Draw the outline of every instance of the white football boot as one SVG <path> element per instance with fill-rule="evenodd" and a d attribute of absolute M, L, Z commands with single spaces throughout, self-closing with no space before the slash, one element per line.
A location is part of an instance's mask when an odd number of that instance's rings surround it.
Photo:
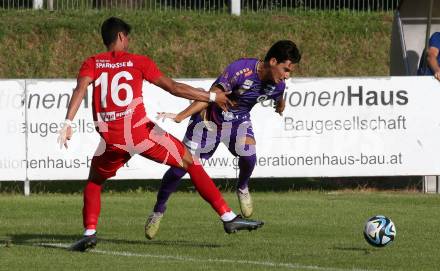
<path fill-rule="evenodd" d="M 237 188 L 237 196 L 239 201 L 241 212 L 243 216 L 243 217 L 247 218 L 251 216 L 253 212 L 253 205 L 251 196 L 248 188 L 242 189 Z"/>
<path fill-rule="evenodd" d="M 150 240 L 154 238 L 159 230 L 160 222 L 163 216 L 163 213 L 157 212 L 152 212 L 148 217 L 145 226 L 145 237 Z"/>

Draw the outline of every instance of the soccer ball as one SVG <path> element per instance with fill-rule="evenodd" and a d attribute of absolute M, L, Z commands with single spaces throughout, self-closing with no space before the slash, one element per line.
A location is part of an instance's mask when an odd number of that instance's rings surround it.
<path fill-rule="evenodd" d="M 381 215 L 377 215 L 370 218 L 368 220 L 365 224 L 364 233 L 365 240 L 371 245 L 377 247 L 383 247 L 393 242 L 395 238 L 396 234 L 396 229 L 394 223 L 387 217 Z"/>

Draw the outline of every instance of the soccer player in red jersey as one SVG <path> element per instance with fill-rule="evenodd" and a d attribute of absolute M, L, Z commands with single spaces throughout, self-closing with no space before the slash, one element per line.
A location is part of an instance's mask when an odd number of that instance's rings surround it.
<path fill-rule="evenodd" d="M 185 169 L 190 175 L 192 181 L 200 195 L 206 200 L 219 215 L 223 223 L 225 232 L 229 233 L 244 229 L 252 230 L 262 226 L 264 222 L 244 219 L 234 214 L 225 201 L 219 191 L 201 165 L 195 161 L 190 153 L 180 141 L 164 131 L 147 118 L 142 95 L 142 85 L 144 79 L 158 86 L 176 96 L 199 101 L 214 102 L 225 111 L 231 103 L 223 92 L 207 92 L 173 80 L 163 74 L 152 60 L 145 56 L 128 53 L 130 26 L 119 18 L 111 17 L 102 24 L 101 31 L 103 42 L 107 46 L 108 51 L 90 57 L 83 63 L 78 75 L 77 84 L 69 104 L 65 122 L 58 139 L 59 145 L 67 147 L 66 141 L 71 139 L 72 133 L 71 123 L 86 93 L 89 84 L 93 84 L 93 98 L 92 102 L 93 116 L 97 130 L 102 139 L 92 160 L 88 181 L 84 190 L 83 223 L 85 229 L 84 236 L 69 248 L 75 251 L 84 251 L 95 246 L 97 242 L 96 233 L 101 201 L 100 197 L 102 185 L 106 179 L 115 176 L 117 170 L 125 164 L 134 154 L 138 154 L 146 158 L 175 167 Z"/>

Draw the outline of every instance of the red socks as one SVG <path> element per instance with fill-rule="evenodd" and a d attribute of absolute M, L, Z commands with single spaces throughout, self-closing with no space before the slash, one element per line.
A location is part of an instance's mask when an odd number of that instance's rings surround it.
<path fill-rule="evenodd" d="M 220 192 L 212 180 L 207 174 L 201 165 L 200 165 L 194 163 L 188 166 L 187 171 L 189 173 L 192 182 L 201 196 L 206 201 L 211 204 L 211 205 L 220 216 L 227 212 L 231 211 L 231 210 L 222 196 Z"/>
<path fill-rule="evenodd" d="M 84 190 L 84 195 L 83 218 L 84 229 L 96 229 L 97 224 L 100 213 L 101 205 L 101 189 L 102 185 L 95 183 L 91 181 L 88 181 Z"/>

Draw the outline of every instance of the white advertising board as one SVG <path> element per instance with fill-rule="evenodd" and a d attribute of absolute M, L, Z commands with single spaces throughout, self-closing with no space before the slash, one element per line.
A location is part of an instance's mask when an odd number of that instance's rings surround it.
<path fill-rule="evenodd" d="M 264 101 L 252 110 L 252 121 L 257 143 L 257 164 L 253 177 L 385 176 L 406 175 L 440 175 L 440 164 L 437 157 L 440 152 L 440 105 L 440 83 L 431 77 L 383 77 L 379 78 L 323 78 L 293 79 L 287 81 L 286 106 L 283 116 L 276 114 L 270 101 Z M 8 180 L 23 177 L 27 165 L 29 180 L 86 179 L 92 157 L 100 139 L 94 128 L 91 112 L 91 90 L 83 102 L 74 121 L 74 135 L 67 150 L 59 148 L 56 143 L 57 133 L 64 118 L 75 80 L 27 80 L 27 121 L 25 126 L 28 132 L 28 151 L 26 160 L 24 133 L 20 132 L 14 135 L 7 147 L 7 152 L 3 156 L 0 179 Z M 149 117 L 154 120 L 157 112 L 179 112 L 189 105 L 189 101 L 174 96 L 150 84 L 144 84 L 144 100 Z M 160 179 L 168 167 L 164 166 L 135 155 L 117 174 L 116 179 Z M 238 173 L 235 159 L 224 146 L 220 146 L 213 158 L 203 164 L 213 178 L 235 178 Z M 14 108 L 2 107 L 2 125 L 7 125 L 0 133 L 2 139 L 11 138 L 9 124 L 14 123 L 15 131 L 20 131 L 18 124 L 24 122 L 24 107 Z M 184 136 L 188 120 L 179 124 L 168 121 L 157 123 L 164 129 L 180 139 Z M 8 96 L 2 96 L 1 102 L 18 93 L 23 93 L 23 84 L 16 83 L 14 92 L 10 81 L 0 81 L 0 90 L 7 89 Z M 184 79 L 179 81 L 198 87 L 209 88 L 214 79 Z M 14 159 L 20 160 L 21 170 L 7 171 L 4 166 Z"/>
<path fill-rule="evenodd" d="M 258 144 L 258 163 L 253 176 L 266 177 L 273 176 L 280 177 L 291 176 L 295 177 L 306 176 L 384 176 L 407 175 L 440 175 L 440 165 L 438 157 L 440 150 L 440 143 L 438 139 L 440 134 L 440 83 L 432 77 L 390 77 L 380 78 L 302 79 L 289 80 L 286 98 L 287 105 L 283 117 L 266 117 L 261 107 L 255 109 L 253 116 Z"/>
<path fill-rule="evenodd" d="M 26 140 L 24 131 L 25 115 L 24 99 L 25 99 L 25 80 L 0 80 L 0 137 L 1 141 L 0 162 L 0 180 L 5 180 L 9 181 L 16 180 L 25 180 L 26 176 Z"/>
<path fill-rule="evenodd" d="M 73 139 L 68 142 L 68 149 L 61 149 L 57 144 L 57 134 L 64 120 L 73 89 L 76 85 L 76 80 L 27 80 L 28 122 L 27 121 L 28 130 L 28 179 L 34 180 L 75 179 L 86 179 L 88 175 L 88 169 L 95 150 L 99 142 L 99 136 L 95 135 L 95 130 L 93 120 L 91 116 L 91 91 L 88 91 L 88 95 L 83 101 L 73 122 L 72 127 L 74 131 Z"/>

